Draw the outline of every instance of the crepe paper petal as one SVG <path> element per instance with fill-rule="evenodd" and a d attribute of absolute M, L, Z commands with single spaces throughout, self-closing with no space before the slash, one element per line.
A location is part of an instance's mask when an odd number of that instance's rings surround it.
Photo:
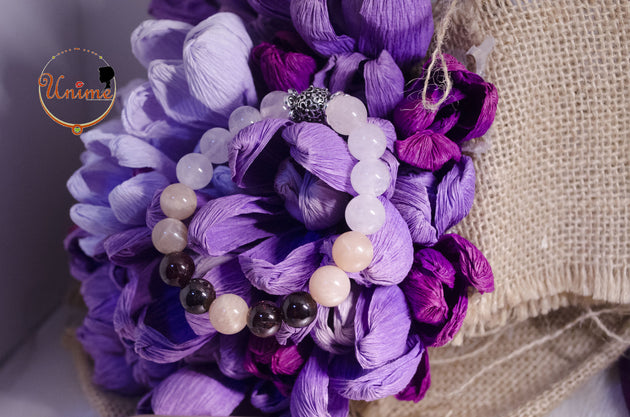
<path fill-rule="evenodd" d="M 237 186 L 262 193 L 272 193 L 276 171 L 274 168 L 279 166 L 281 162 L 289 156 L 289 150 L 287 145 L 276 132 L 293 123 L 285 119 L 265 119 L 241 130 L 230 143 L 229 158 L 229 165 L 232 171 L 232 178 Z"/>
<path fill-rule="evenodd" d="M 317 64 L 314 58 L 298 52 L 292 52 L 286 51 L 275 45 L 264 42 L 254 47 L 252 51 L 252 57 L 255 63 L 259 66 L 264 82 L 271 91 L 286 91 L 290 89 L 295 89 L 298 91 L 304 91 L 311 83 L 312 78 L 317 69 Z"/>
<path fill-rule="evenodd" d="M 210 184 L 219 192 L 220 196 L 232 195 L 241 192 L 241 191 L 232 180 L 232 176 L 231 171 L 229 167 L 222 165 L 214 166 L 213 177 Z"/>
<path fill-rule="evenodd" d="M 404 75 L 390 54 L 387 50 L 382 50 L 378 56 L 378 59 L 366 61 L 363 70 L 363 77 L 365 81 L 365 95 L 369 115 L 373 117 L 384 117 L 390 114 L 403 97 L 404 86 L 405 82 Z"/>
<path fill-rule="evenodd" d="M 401 133 L 403 138 L 411 136 L 419 132 L 426 131 L 434 121 L 437 112 L 426 109 L 423 105 L 420 93 L 414 91 L 413 93 L 403 98 L 395 108 L 392 116 L 394 124 L 399 132 Z M 427 101 L 433 101 L 433 97 L 428 94 Z M 437 102 L 439 97 L 434 100 Z"/>
<path fill-rule="evenodd" d="M 160 173 L 156 171 L 141 173 L 125 181 L 114 188 L 110 193 L 108 197 L 109 203 L 116 218 L 122 223 L 132 225 L 140 225 L 145 224 L 146 211 L 151 202 L 154 194 L 158 189 L 162 189 L 169 185 L 170 181 Z"/>
<path fill-rule="evenodd" d="M 395 144 L 397 154 L 400 160 L 418 168 L 431 171 L 437 171 L 450 160 L 459 161 L 461 157 L 461 152 L 459 146 L 441 134 L 432 132 L 427 130 L 415 134 L 403 140 L 397 141 Z"/>
<path fill-rule="evenodd" d="M 187 367 L 181 369 L 167 378 L 153 390 L 151 401 L 152 410 L 155 414 L 170 415 L 214 415 L 218 416 L 229 415 L 241 402 L 244 398 L 247 390 L 247 385 L 225 377 L 218 372 L 200 368 L 193 368 Z"/>
<path fill-rule="evenodd" d="M 217 337 L 220 348 L 217 354 L 217 364 L 222 374 L 232 379 L 241 380 L 252 376 L 243 366 L 249 335 L 247 332 L 240 332 L 233 335 L 227 335 L 219 334 Z"/>
<path fill-rule="evenodd" d="M 272 223 L 281 221 L 283 226 L 287 224 L 285 219 L 274 216 L 282 211 L 281 201 L 274 197 L 260 197 L 238 194 L 223 197 L 210 201 L 197 211 L 188 228 L 188 240 L 189 247 L 197 252 L 215 256 L 223 255 L 257 240 L 275 235 L 280 230 Z"/>
<path fill-rule="evenodd" d="M 265 413 L 278 413 L 288 409 L 290 402 L 290 397 L 287 397 L 281 394 L 278 390 L 272 383 L 263 380 L 256 383 L 251 393 L 250 400 L 253 406 Z"/>
<path fill-rule="evenodd" d="M 111 264 L 103 264 L 93 272 L 83 281 L 80 291 L 88 310 L 88 314 L 91 320 L 95 320 L 110 326 L 112 331 L 114 330 L 110 323 L 112 319 L 117 302 L 120 295 L 120 291 L 115 282 L 111 277 L 114 273 L 115 266 Z M 115 339 L 112 343 L 117 349 L 120 343 Z"/>
<path fill-rule="evenodd" d="M 176 181 L 175 169 L 176 163 L 159 150 L 140 139 L 127 135 L 122 135 L 110 141 L 110 146 L 112 157 L 116 159 L 120 166 L 143 169 L 146 168 L 152 168 L 161 173 L 172 182 Z"/>
<path fill-rule="evenodd" d="M 248 4 L 259 14 L 276 19 L 283 20 L 291 20 L 290 11 L 290 0 L 248 0 Z"/>
<path fill-rule="evenodd" d="M 407 224 L 413 242 L 423 246 L 431 246 L 437 242 L 437 229 L 433 226 L 432 215 L 432 206 L 435 200 L 435 185 L 436 181 L 434 176 L 431 172 L 423 171 L 408 171 L 398 175 L 395 191 L 391 201 Z"/>
<path fill-rule="evenodd" d="M 315 347 L 304 367 L 298 376 L 292 391 L 291 396 L 290 405 L 291 415 L 295 417 L 322 417 L 331 416 L 328 412 L 328 392 L 329 378 L 327 370 L 328 366 L 328 353 L 320 350 Z"/>
<path fill-rule="evenodd" d="M 73 173 L 67 182 L 67 187 L 70 193 L 78 202 L 104 206 L 108 204 L 107 196 L 117 185 L 128 179 L 132 176 L 132 169 L 118 166 L 114 161 L 109 158 L 104 158 L 83 166 Z"/>
<path fill-rule="evenodd" d="M 321 230 L 326 229 L 335 225 L 344 219 L 345 209 L 351 198 L 348 194 L 334 189 L 325 182 L 306 171 L 299 191 L 298 202 L 299 208 L 307 230 Z M 397 169 L 398 163 L 394 157 L 393 161 L 389 160 L 394 166 L 393 170 Z M 393 188 L 395 178 L 392 182 L 391 192 L 393 193 Z"/>
<path fill-rule="evenodd" d="M 401 356 L 406 349 L 407 336 L 411 325 L 411 321 L 405 297 L 401 289 L 396 285 L 385 287 L 378 287 L 362 291 L 357 300 L 354 324 L 356 338 L 355 345 L 355 351 L 357 360 L 364 369 L 377 368 Z"/>
<path fill-rule="evenodd" d="M 423 399 L 431 384 L 430 368 L 428 350 L 425 351 L 416 371 L 410 382 L 403 390 L 396 394 L 396 399 L 404 401 L 413 401 L 416 403 Z"/>
<path fill-rule="evenodd" d="M 131 34 L 131 48 L 134 55 L 145 68 L 149 68 L 150 62 L 157 59 L 182 60 L 182 51 L 186 34 L 191 30 L 193 26 L 187 23 L 173 20 L 162 19 L 160 20 L 147 20 L 141 23 Z"/>
<path fill-rule="evenodd" d="M 316 324 L 316 319 L 307 326 L 302 328 L 297 328 L 289 326 L 283 321 L 279 330 L 276 334 L 275 338 L 280 345 L 285 345 L 289 343 L 298 344 L 302 342 L 310 333 Z M 283 298 L 278 303 L 278 305 L 282 305 Z"/>
<path fill-rule="evenodd" d="M 363 371 L 358 363 L 348 362 L 348 357 L 340 356 L 334 359 L 328 368 L 331 373 L 330 378 L 330 388 L 342 396 L 351 400 L 371 401 L 393 395 L 405 388 L 415 373 L 425 351 L 423 343 L 417 335 L 413 334 L 408 337 L 405 353 L 398 358 L 378 368 Z"/>
<path fill-rule="evenodd" d="M 101 266 L 101 265 L 95 258 L 88 255 L 82 250 L 79 244 L 79 240 L 89 235 L 88 233 L 78 227 L 74 226 L 63 241 L 64 248 L 69 254 L 69 268 L 72 276 L 79 281 L 83 282 L 90 277 L 93 272 Z"/>
<path fill-rule="evenodd" d="M 127 350 L 126 353 L 126 360 L 131 368 L 134 379 L 147 388 L 153 388 L 158 385 L 167 377 L 178 370 L 180 367 L 178 363 L 160 364 L 140 358 L 131 351 Z M 129 358 L 133 356 L 133 360 Z"/>
<path fill-rule="evenodd" d="M 75 224 L 85 231 L 94 235 L 110 235 L 124 230 L 128 227 L 120 222 L 116 218 L 112 209 L 108 207 L 80 203 L 72 206 L 70 210 L 70 217 Z"/>
<path fill-rule="evenodd" d="M 103 244 L 106 236 L 102 235 L 96 236 L 90 236 L 80 239 L 78 243 L 80 247 L 86 255 L 93 257 L 100 257 L 104 254 L 105 250 Z"/>
<path fill-rule="evenodd" d="M 238 256 L 242 271 L 254 287 L 274 295 L 283 295 L 302 290 L 307 283 L 310 277 L 320 265 L 321 257 L 319 251 L 322 241 L 319 235 L 312 233 L 304 234 L 303 229 L 296 232 L 288 233 L 278 236 L 273 236 Z"/>
<path fill-rule="evenodd" d="M 271 372 L 276 375 L 297 375 L 299 371 L 306 361 L 310 353 L 310 349 L 305 349 L 303 343 L 302 346 L 294 345 L 279 346 L 277 350 L 273 354 L 271 358 Z"/>
<path fill-rule="evenodd" d="M 318 313 L 314 323 L 316 323 L 310 334 L 313 340 L 320 349 L 324 350 L 336 355 L 341 355 L 353 351 L 355 342 L 354 320 L 355 316 L 356 303 L 361 289 L 357 285 L 352 285 L 351 291 L 348 297 L 339 305 L 333 308 L 324 307 L 318 304 Z"/>
<path fill-rule="evenodd" d="M 311 173 L 325 182 L 334 189 L 352 194 L 353 190 L 350 180 L 350 173 L 355 164 L 354 159 L 350 154 L 346 142 L 332 129 L 322 124 L 304 122 L 288 126 L 282 133 L 282 136 L 290 146 L 290 153 L 295 161 Z"/>
<path fill-rule="evenodd" d="M 284 200 L 284 204 L 287 211 L 293 218 L 304 224 L 304 218 L 299 203 L 299 196 L 303 180 L 302 175 L 297 170 L 294 164 L 290 158 L 287 158 L 279 164 L 274 183 L 274 191 Z"/>
<path fill-rule="evenodd" d="M 385 135 L 387 142 L 387 148 L 390 152 L 394 152 L 394 144 L 397 139 L 396 131 L 394 126 L 389 120 L 381 118 L 375 117 L 368 117 L 368 123 L 373 124 L 379 126 Z"/>
<path fill-rule="evenodd" d="M 457 162 L 445 173 L 437 187 L 437 194 L 436 198 L 434 219 L 436 228 L 439 236 L 458 223 L 468 214 L 472 206 L 474 200 L 475 184 L 475 171 L 473 162 L 471 158 L 467 156 L 462 156 L 461 160 Z"/>
<path fill-rule="evenodd" d="M 216 13 L 193 28 L 187 35 L 184 46 L 183 57 L 185 75 L 191 95 L 217 115 L 213 119 L 215 126 L 227 126 L 227 120 L 234 109 L 243 105 L 253 105 L 257 103 L 257 97 L 251 72 L 248 63 L 252 42 L 240 18 L 233 13 Z"/>
<path fill-rule="evenodd" d="M 363 65 L 369 59 L 358 52 L 352 53 L 337 54 L 330 56 L 325 66 L 316 73 L 313 78 L 313 84 L 317 87 L 324 88 L 328 88 L 331 93 L 340 92 L 351 95 L 365 102 L 365 86 L 363 72 Z"/>
<path fill-rule="evenodd" d="M 436 245 L 435 249 L 439 250 L 454 266 L 457 276 L 463 278 L 467 284 L 472 286 L 481 293 L 490 292 L 494 291 L 494 282 L 492 270 L 490 264 L 481 251 L 470 242 L 461 236 L 454 234 L 448 234 L 441 237 Z"/>
<path fill-rule="evenodd" d="M 450 308 L 449 317 L 445 324 L 441 324 L 437 326 L 433 326 L 428 324 L 416 324 L 416 329 L 426 347 L 440 347 L 450 342 L 460 329 L 462 325 L 466 315 L 468 304 L 468 297 L 465 284 L 457 283 L 454 289 L 445 291 L 445 299 Z"/>
<path fill-rule="evenodd" d="M 104 247 L 108 258 L 113 264 L 124 267 L 131 266 L 143 261 L 154 259 L 159 255 L 152 244 L 151 231 L 148 227 L 138 227 L 108 236 L 104 243 Z"/>
<path fill-rule="evenodd" d="M 110 142 L 117 137 L 126 133 L 123 125 L 120 119 L 113 119 L 101 123 L 85 132 L 81 134 L 81 140 L 84 144 L 86 150 L 102 157 L 108 157 L 112 155 L 109 147 Z M 86 160 L 82 162 L 86 165 Z"/>
<path fill-rule="evenodd" d="M 308 45 L 314 50 L 324 56 L 329 56 L 335 54 L 348 53 L 353 51 L 355 46 L 355 40 L 345 34 L 337 35 L 330 20 L 327 1 L 323 0 L 305 0 L 303 1 L 292 1 L 290 9 L 292 20 L 296 30 Z"/>
<path fill-rule="evenodd" d="M 174 1 L 170 0 L 152 0 L 149 6 L 148 13 L 158 19 L 172 19 L 189 23 L 193 25 L 198 23 L 202 20 L 218 11 L 217 1 L 195 0 Z"/>

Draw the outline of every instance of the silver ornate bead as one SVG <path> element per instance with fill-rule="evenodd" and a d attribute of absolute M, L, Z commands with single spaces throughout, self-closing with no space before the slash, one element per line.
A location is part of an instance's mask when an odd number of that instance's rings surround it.
<path fill-rule="evenodd" d="M 296 122 L 325 122 L 325 114 L 324 110 L 327 103 L 331 96 L 330 92 L 327 89 L 315 87 L 311 85 L 307 89 L 300 93 L 293 89 L 288 90 L 287 104 L 290 109 L 290 119 Z"/>

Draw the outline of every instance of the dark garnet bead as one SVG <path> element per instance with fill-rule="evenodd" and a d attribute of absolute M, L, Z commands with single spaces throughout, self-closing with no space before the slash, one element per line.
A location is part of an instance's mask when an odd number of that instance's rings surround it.
<path fill-rule="evenodd" d="M 181 252 L 176 252 L 165 255 L 159 266 L 159 272 L 162 279 L 165 283 L 172 286 L 176 286 L 181 288 L 186 286 L 189 282 L 195 270 L 195 265 L 193 259 L 185 253 Z"/>
<path fill-rule="evenodd" d="M 193 314 L 202 314 L 208 312 L 211 304 L 216 299 L 216 294 L 212 284 L 205 280 L 201 279 L 191 279 L 188 285 L 180 290 L 180 301 L 185 310 Z"/>
<path fill-rule="evenodd" d="M 296 292 L 287 296 L 282 306 L 283 317 L 286 324 L 292 327 L 302 328 L 307 326 L 317 317 L 317 304 L 308 292 Z"/>
<path fill-rule="evenodd" d="M 263 338 L 274 335 L 280 328 L 282 321 L 282 312 L 275 304 L 269 301 L 261 301 L 250 308 L 248 315 L 247 324 L 251 332 L 256 336 Z"/>

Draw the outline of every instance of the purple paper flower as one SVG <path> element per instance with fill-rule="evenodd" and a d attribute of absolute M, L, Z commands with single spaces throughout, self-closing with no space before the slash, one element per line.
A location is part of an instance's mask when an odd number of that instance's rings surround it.
<path fill-rule="evenodd" d="M 448 97 L 436 111 L 423 108 L 422 99 L 422 91 L 426 77 L 430 76 L 426 99 L 431 103 L 436 103 L 444 95 L 440 87 L 442 74 L 440 66 L 436 65 L 431 74 L 426 74 L 428 62 L 425 66 L 425 73 L 410 86 L 409 93 L 397 106 L 393 115 L 394 124 L 404 139 L 396 142 L 396 151 L 399 159 L 415 167 L 432 171 L 438 170 L 449 160 L 459 161 L 461 155 L 459 147 L 461 143 L 481 136 L 486 133 L 493 122 L 497 107 L 498 95 L 496 88 L 490 83 L 486 82 L 478 75 L 468 71 L 463 65 L 450 55 L 444 55 L 453 87 Z"/>

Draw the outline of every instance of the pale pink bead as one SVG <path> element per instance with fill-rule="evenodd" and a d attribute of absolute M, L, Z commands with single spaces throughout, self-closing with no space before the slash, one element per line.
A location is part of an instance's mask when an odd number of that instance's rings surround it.
<path fill-rule="evenodd" d="M 248 306 L 244 299 L 237 295 L 233 294 L 223 294 L 215 299 L 212 303 L 209 310 L 209 316 L 210 322 L 217 332 L 228 335 L 234 334 L 240 332 L 246 326 L 247 322 Z"/>
<path fill-rule="evenodd" d="M 363 270 L 369 266 L 373 258 L 373 247 L 369 238 L 365 235 L 356 231 L 349 231 L 339 236 L 335 241 L 333 245 L 332 252 L 333 260 L 338 267 L 347 272 L 358 272 Z"/>
<path fill-rule="evenodd" d="M 152 233 L 152 240 L 153 244 L 158 251 L 164 254 L 183 251 L 187 245 L 187 227 L 179 220 L 172 218 L 166 218 L 157 223 L 154 227 Z"/>
<path fill-rule="evenodd" d="M 344 135 L 349 135 L 355 129 L 367 123 L 367 110 L 362 101 L 350 95 L 341 94 L 335 96 L 327 103 L 325 111 L 327 123 L 338 133 Z"/>
<path fill-rule="evenodd" d="M 309 290 L 310 294 L 315 301 L 321 305 L 327 307 L 334 307 L 342 303 L 348 297 L 350 290 L 350 281 L 347 275 L 343 270 L 336 266 L 329 265 L 318 268 L 311 277 L 309 283 Z"/>
<path fill-rule="evenodd" d="M 160 206 L 164 214 L 168 217 L 182 220 L 191 216 L 195 211 L 197 203 L 197 198 L 195 193 L 192 189 L 185 185 L 180 183 L 176 183 L 170 185 L 163 190 L 160 197 Z"/>

